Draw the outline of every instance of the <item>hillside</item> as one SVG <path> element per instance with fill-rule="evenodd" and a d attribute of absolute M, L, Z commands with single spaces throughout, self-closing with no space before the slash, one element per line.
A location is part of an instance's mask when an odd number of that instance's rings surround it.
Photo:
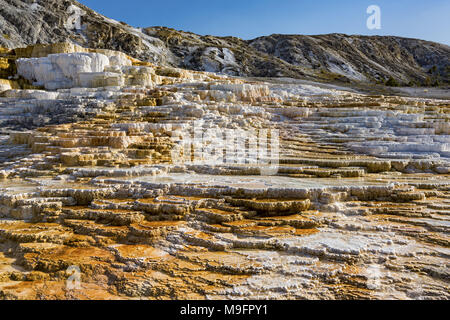
<path fill-rule="evenodd" d="M 400 84 L 412 84 L 429 85 L 449 83 L 450 47 L 446 45 L 427 41 L 397 37 L 365 36 L 351 36 L 340 34 L 334 34 L 314 36 L 294 35 L 274 35 L 262 37 L 248 41 L 233 37 L 202 36 L 164 27 L 136 28 L 103 16 L 73 0 L 58 1 L 54 0 L 0 0 L 0 46 L 13 48 L 42 43 L 46 44 L 68 41 L 90 48 L 118 50 L 136 58 L 160 64 L 202 71 L 208 71 L 241 76 L 266 77 L 288 77 L 315 80 L 339 80 L 345 82 L 385 83 L 388 79 L 393 78 Z M 76 25 L 77 21 L 81 22 L 78 30 Z"/>

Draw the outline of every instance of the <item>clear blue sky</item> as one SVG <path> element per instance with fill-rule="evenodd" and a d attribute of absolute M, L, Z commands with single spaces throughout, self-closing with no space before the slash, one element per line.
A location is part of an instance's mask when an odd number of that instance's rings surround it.
<path fill-rule="evenodd" d="M 205 35 L 232 36 L 248 39 L 276 33 L 293 34 L 311 34 L 338 33 L 376 35 L 392 35 L 416 38 L 450 44 L 450 0 L 304 0 L 124 0 L 78 0 L 83 4 L 106 16 L 129 24 L 136 27 L 164 26 Z M 367 7 L 374 4 L 380 6 L 382 13 L 382 30 L 368 30 L 366 26 L 368 15 L 366 11 Z"/>

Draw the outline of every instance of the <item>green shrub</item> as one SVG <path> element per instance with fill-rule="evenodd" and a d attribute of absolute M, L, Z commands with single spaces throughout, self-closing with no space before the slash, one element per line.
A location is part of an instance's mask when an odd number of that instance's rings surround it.
<path fill-rule="evenodd" d="M 386 86 L 394 87 L 398 87 L 399 85 L 398 81 L 391 76 L 385 83 Z"/>
<path fill-rule="evenodd" d="M 431 74 L 435 74 L 437 71 L 437 67 L 435 64 L 433 67 L 429 69 L 428 73 Z"/>

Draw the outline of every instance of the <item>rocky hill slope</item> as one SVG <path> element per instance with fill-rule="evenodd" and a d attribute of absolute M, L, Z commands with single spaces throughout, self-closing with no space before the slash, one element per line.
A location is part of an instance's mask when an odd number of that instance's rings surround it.
<path fill-rule="evenodd" d="M 163 64 L 171 63 L 171 53 L 161 40 L 146 35 L 137 29 L 103 16 L 74 0 L 0 0 L 0 46 L 11 48 L 23 47 L 35 44 L 47 44 L 68 41 L 90 48 L 115 50 L 124 52 L 143 59 Z"/>
<path fill-rule="evenodd" d="M 257 50 L 280 58 L 292 65 L 300 65 L 315 69 L 324 70 L 345 76 L 351 79 L 360 80 L 381 80 L 391 76 L 405 82 L 412 79 L 419 80 L 425 79 L 432 73 L 438 74 L 448 78 L 448 69 L 450 65 L 450 48 L 445 45 L 421 40 L 396 37 L 368 36 L 351 36 L 340 34 L 331 34 L 329 35 L 310 36 L 292 35 L 274 35 L 249 41 L 250 46 Z"/>
<path fill-rule="evenodd" d="M 337 34 L 314 36 L 290 35 L 273 35 L 246 41 L 235 37 L 225 37 L 203 36 L 162 27 L 134 28 L 124 23 L 107 18 L 73 0 L 0 0 L 0 46 L 12 48 L 41 43 L 52 43 L 68 41 L 87 47 L 122 51 L 136 58 L 161 64 L 202 71 L 218 72 L 230 75 L 265 77 L 288 77 L 321 80 L 361 81 L 366 82 L 385 82 L 391 78 L 402 84 L 410 84 L 415 83 L 425 85 L 450 82 L 449 70 L 450 66 L 450 46 L 421 40 L 393 37 L 382 37 L 352 36 Z"/>

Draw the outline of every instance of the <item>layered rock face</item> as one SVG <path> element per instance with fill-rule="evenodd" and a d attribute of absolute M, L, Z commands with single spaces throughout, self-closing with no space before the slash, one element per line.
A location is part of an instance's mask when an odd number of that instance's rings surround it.
<path fill-rule="evenodd" d="M 162 41 L 144 34 L 138 29 L 105 17 L 74 0 L 1 0 L 0 5 L 0 46 L 12 49 L 38 44 L 49 44 L 63 42 L 69 42 L 91 48 L 117 50 L 150 62 L 169 63 L 172 59 L 171 54 Z"/>
<path fill-rule="evenodd" d="M 250 46 L 261 52 L 275 56 L 295 66 L 305 66 L 338 75 L 354 81 L 383 81 L 387 78 L 392 77 L 406 84 L 410 81 L 424 81 L 432 73 L 426 73 L 434 67 L 436 69 L 435 73 L 440 75 L 444 81 L 449 82 L 450 51 L 447 45 L 420 40 L 396 37 L 388 37 L 374 36 L 370 37 L 360 36 L 351 36 L 340 34 L 332 34 L 328 35 L 311 36 L 293 35 L 273 35 L 266 37 L 262 37 L 249 41 Z"/>
<path fill-rule="evenodd" d="M 250 40 L 245 40 L 233 37 L 204 36 L 163 27 L 136 28 L 103 16 L 73 0 L 0 0 L 0 46 L 12 49 L 29 45 L 68 42 L 91 48 L 117 50 L 139 59 L 163 65 L 240 76 L 305 78 L 313 80 L 369 83 L 384 82 L 392 77 L 402 84 L 416 83 L 429 86 L 436 82 L 446 85 L 450 82 L 449 67 L 450 49 L 447 45 L 420 40 L 395 37 L 371 37 L 336 34 L 313 36 L 291 35 L 272 35 Z"/>
<path fill-rule="evenodd" d="M 414 299 L 449 299 L 450 127 L 450 100 L 386 96 L 370 96 L 340 88 L 288 80 L 255 80 L 151 65 L 117 53 L 57 45 L 30 47 L 21 54 L 9 52 L 8 59 L 15 61 L 20 77 L 2 90 L 0 104 L 0 299 Z"/>

